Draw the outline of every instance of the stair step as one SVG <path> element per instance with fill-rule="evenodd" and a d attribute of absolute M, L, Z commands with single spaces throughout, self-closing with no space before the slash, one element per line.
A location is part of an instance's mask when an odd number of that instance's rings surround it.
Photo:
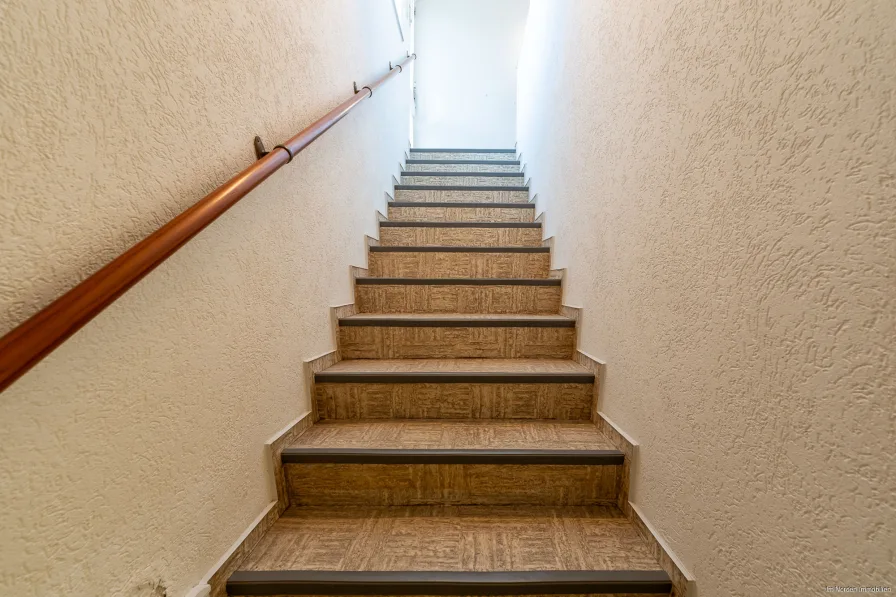
<path fill-rule="evenodd" d="M 451 327 L 508 328 L 575 328 L 576 320 L 560 315 L 506 315 L 484 314 L 424 314 L 373 314 L 355 315 L 339 319 L 339 327 L 417 327 L 426 328 Z"/>
<path fill-rule="evenodd" d="M 510 186 L 483 185 L 479 186 L 461 185 L 408 185 L 401 184 L 394 185 L 395 201 L 401 203 L 411 202 L 428 203 L 475 203 L 520 204 L 529 203 L 529 188 L 525 186 L 514 185 Z"/>
<path fill-rule="evenodd" d="M 471 187 L 524 187 L 523 173 L 512 173 L 490 172 L 481 173 L 469 172 L 429 172 L 425 173 L 403 172 L 400 179 L 400 187 L 416 187 L 420 186 L 429 187 L 438 186 L 466 188 Z"/>
<path fill-rule="evenodd" d="M 406 160 L 406 164 L 412 164 L 417 165 L 426 164 L 433 165 L 442 164 L 475 165 L 514 165 L 518 166 L 522 163 L 518 159 L 509 160 L 489 160 L 467 159 L 418 159 L 410 158 Z"/>
<path fill-rule="evenodd" d="M 542 245 L 542 227 L 540 223 L 518 222 L 404 222 L 382 221 L 380 225 L 380 246 L 465 246 L 493 247 L 498 246 L 529 246 L 534 247 Z"/>
<path fill-rule="evenodd" d="M 550 247 L 455 247 L 451 246 L 435 247 L 376 246 L 369 249 L 368 269 L 370 277 L 441 278 L 547 278 L 550 274 Z"/>
<path fill-rule="evenodd" d="M 515 150 L 489 149 L 417 149 L 415 148 L 410 150 L 408 158 L 415 159 L 478 160 L 517 160 L 517 155 Z"/>
<path fill-rule="evenodd" d="M 446 178 L 450 180 L 455 180 L 466 177 L 499 178 L 509 178 L 515 180 L 525 177 L 523 172 L 491 172 L 459 171 L 443 172 L 435 171 L 404 171 L 400 172 L 402 177 L 435 177 Z"/>
<path fill-rule="evenodd" d="M 409 172 L 497 172 L 520 173 L 520 162 L 516 160 L 451 160 L 439 159 L 435 160 L 425 159 L 408 159 L 404 169 Z"/>
<path fill-rule="evenodd" d="M 456 222 L 446 221 L 417 221 L 413 222 L 399 221 L 381 221 L 379 226 L 384 227 L 407 228 L 479 228 L 513 229 L 538 229 L 542 228 L 542 223 L 538 222 L 494 222 L 460 221 Z"/>
<path fill-rule="evenodd" d="M 497 148 L 499 149 L 491 148 L 411 148 L 409 152 L 430 153 L 469 153 L 473 152 L 486 153 L 514 153 L 517 151 L 513 148 L 507 149 Z"/>
<path fill-rule="evenodd" d="M 359 285 L 430 285 L 461 286 L 465 285 L 484 286 L 498 285 L 503 286 L 532 286 L 559 287 L 563 284 L 561 278 L 413 278 L 391 277 L 359 277 L 354 282 Z"/>
<path fill-rule="evenodd" d="M 226 583 L 229 595 L 505 595 L 586 594 L 668 595 L 672 588 L 670 579 L 661 568 L 636 528 L 613 506 L 563 507 L 503 506 L 408 506 L 400 507 L 322 508 L 290 508 L 270 529 Z"/>
<path fill-rule="evenodd" d="M 460 202 L 404 202 L 392 201 L 388 203 L 387 212 L 389 220 L 396 221 L 426 221 L 479 222 L 483 221 L 500 222 L 534 222 L 535 205 L 531 203 Z"/>
<path fill-rule="evenodd" d="M 410 252 L 460 253 L 520 253 L 525 254 L 550 253 L 550 248 L 545 246 L 533 247 L 501 246 L 387 246 L 380 245 L 368 247 L 371 252 L 401 252 L 405 253 Z"/>
<path fill-rule="evenodd" d="M 595 375 L 585 367 L 571 360 L 551 359 L 448 359 L 429 358 L 419 359 L 343 360 L 314 376 L 315 402 L 319 415 L 324 419 L 356 420 L 361 419 L 516 419 L 587 420 L 591 418 Z"/>
<path fill-rule="evenodd" d="M 324 370 L 315 374 L 315 383 L 374 383 L 378 382 L 403 384 L 426 383 L 457 384 L 475 383 L 490 384 L 534 383 L 547 384 L 593 384 L 595 380 L 594 373 L 573 360 L 546 359 L 507 359 L 503 358 L 469 359 L 435 359 L 347 360 L 343 360 Z M 554 417 L 536 417 L 546 419 Z"/>
<path fill-rule="evenodd" d="M 556 314 L 560 310 L 562 293 L 561 280 L 557 278 L 526 279 L 512 278 L 380 278 L 364 277 L 355 279 L 355 304 L 359 313 L 446 313 L 523 314 Z"/>
<path fill-rule="evenodd" d="M 593 464 L 622 464 L 622 452 L 616 450 L 608 438 L 590 421 L 523 420 L 519 421 L 495 420 L 367 420 L 363 421 L 327 421 L 316 423 L 301 434 L 283 453 L 283 462 L 297 462 L 296 455 L 307 455 L 316 450 L 327 453 L 337 450 L 349 450 L 363 460 L 369 450 L 386 450 L 409 454 L 413 451 L 449 460 L 455 452 L 459 458 L 465 458 L 467 452 L 500 459 L 507 458 L 516 460 L 523 464 L 529 462 L 526 458 L 556 458 L 567 461 L 566 455 L 585 459 L 594 458 Z"/>
<path fill-rule="evenodd" d="M 437 314 L 415 313 L 411 314 L 363 314 L 338 320 L 339 347 L 344 359 L 471 358 L 548 358 L 567 359 L 572 357 L 576 339 L 575 320 L 558 315 L 468 314 Z"/>
<path fill-rule="evenodd" d="M 281 454 L 291 504 L 305 506 L 518 504 L 523 505 L 579 505 L 614 504 L 618 501 L 624 457 L 590 422 L 472 420 L 442 421 L 327 421 L 313 426 Z"/>

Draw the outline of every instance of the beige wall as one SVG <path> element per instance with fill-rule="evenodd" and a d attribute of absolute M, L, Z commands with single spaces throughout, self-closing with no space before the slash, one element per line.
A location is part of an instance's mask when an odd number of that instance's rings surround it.
<path fill-rule="evenodd" d="M 822 595 L 825 585 L 896 585 L 896 475 L 894 469 L 896 294 L 896 3 L 886 0 L 780 2 L 755 0 L 737 3 L 624 0 L 533 0 L 520 68 L 518 131 L 521 151 L 551 235 L 556 235 L 555 266 L 569 268 L 565 301 L 585 307 L 580 348 L 608 362 L 601 408 L 641 444 L 641 460 L 632 498 L 697 578 L 701 597 Z"/>
<path fill-rule="evenodd" d="M 171 596 L 182 595 L 203 576 L 273 498 L 263 452 L 264 441 L 310 407 L 303 389 L 301 361 L 334 348 L 327 307 L 351 301 L 349 264 L 365 265 L 364 233 L 375 233 L 375 216 L 408 142 L 410 76 L 393 81 L 138 285 L 0 397 L 0 594 L 20 596 L 145 595 L 160 580 Z M 14 0 L 3 7 L 0 22 L 0 334 L 6 331 L 254 160 L 251 138 L 260 133 L 270 147 L 290 136 L 351 94 L 352 81 L 369 82 L 405 55 L 390 0 L 284 0 L 195 2 L 135 1 L 62 2 Z"/>
<path fill-rule="evenodd" d="M 416 0 L 416 50 L 419 56 L 415 73 L 417 111 L 414 121 L 414 143 L 415 147 L 476 148 L 511 148 L 515 146 L 516 69 L 530 0 Z"/>

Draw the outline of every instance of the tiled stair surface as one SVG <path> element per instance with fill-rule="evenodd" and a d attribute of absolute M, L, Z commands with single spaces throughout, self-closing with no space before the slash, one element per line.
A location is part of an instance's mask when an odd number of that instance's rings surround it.
<path fill-rule="evenodd" d="M 356 279 L 355 314 L 338 319 L 338 344 L 341 361 L 315 375 L 313 402 L 318 420 L 281 454 L 290 506 L 230 578 L 226 587 L 230 595 L 602 595 L 670 595 L 673 588 L 637 528 L 618 510 L 619 497 L 626 494 L 625 456 L 593 424 L 595 374 L 574 360 L 576 321 L 561 314 L 561 280 L 550 275 L 550 257 L 514 149 L 412 149 L 380 230 L 379 244 L 370 247 L 367 273 Z"/>

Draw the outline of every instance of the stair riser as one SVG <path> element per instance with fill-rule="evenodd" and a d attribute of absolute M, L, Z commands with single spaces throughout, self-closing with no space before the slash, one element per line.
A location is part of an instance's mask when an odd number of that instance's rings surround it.
<path fill-rule="evenodd" d="M 576 339 L 575 328 L 505 327 L 400 327 L 378 326 L 339 326 L 339 348 L 344 359 L 403 359 L 426 358 L 572 358 Z"/>
<path fill-rule="evenodd" d="M 542 245 L 542 228 L 436 228 L 428 227 L 424 228 L 380 227 L 380 245 L 385 246 L 477 246 L 481 247 L 492 246 L 523 246 L 536 247 Z"/>
<path fill-rule="evenodd" d="M 303 506 L 392 506 L 435 505 L 538 505 L 561 506 L 615 504 L 618 484 L 621 478 L 621 465 L 532 465 L 469 464 L 285 464 L 285 468 L 291 504 Z"/>
<path fill-rule="evenodd" d="M 396 207 L 388 206 L 388 216 L 389 220 L 404 221 L 472 222 L 534 222 L 535 210 L 531 209 L 483 207 Z"/>
<path fill-rule="evenodd" d="M 408 185 L 432 185 L 455 186 L 507 186 L 511 187 L 520 186 L 524 186 L 524 178 L 520 176 L 494 177 L 492 176 L 413 176 L 403 175 L 401 178 L 401 184 Z"/>
<path fill-rule="evenodd" d="M 395 194 L 395 200 L 401 202 L 414 202 L 437 203 L 441 202 L 462 203 L 478 202 L 485 203 L 510 203 L 523 204 L 529 202 L 529 192 L 517 190 L 512 191 L 478 190 L 416 190 L 396 189 Z M 519 186 L 519 180 L 517 184 L 511 186 Z"/>
<path fill-rule="evenodd" d="M 375 277 L 438 278 L 547 278 L 550 270 L 550 253 L 492 253 L 438 252 L 370 252 L 368 265 L 370 276 Z"/>
<path fill-rule="evenodd" d="M 516 153 L 484 153 L 470 152 L 466 153 L 454 152 L 419 152 L 411 150 L 409 154 L 410 159 L 423 160 L 475 160 L 498 161 L 517 160 Z"/>
<path fill-rule="evenodd" d="M 594 384 L 524 383 L 316 383 L 315 396 L 318 412 L 322 419 L 358 420 L 363 419 L 524 419 L 591 420 Z"/>
<path fill-rule="evenodd" d="M 423 172 L 507 172 L 509 173 L 520 172 L 520 166 L 508 164 L 414 164 L 412 163 L 405 166 L 404 171 Z"/>
<path fill-rule="evenodd" d="M 559 312 L 562 292 L 560 286 L 459 286 L 437 285 L 357 285 L 356 290 L 356 307 L 360 313 L 460 313 L 517 314 L 555 314 Z"/>

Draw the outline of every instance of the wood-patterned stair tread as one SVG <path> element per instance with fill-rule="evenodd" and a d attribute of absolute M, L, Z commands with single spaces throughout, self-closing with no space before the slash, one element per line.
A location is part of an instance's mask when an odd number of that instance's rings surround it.
<path fill-rule="evenodd" d="M 501 450 L 560 450 L 567 451 L 614 450 L 614 446 L 593 423 L 586 421 L 504 420 L 433 420 L 322 421 L 310 427 L 288 448 L 356 448 L 410 450 L 418 449 Z"/>
<path fill-rule="evenodd" d="M 440 246 L 426 245 L 419 246 L 403 245 L 377 245 L 368 247 L 371 252 L 426 252 L 430 253 L 434 252 L 457 253 L 550 253 L 550 248 L 545 246 L 458 246 L 444 245 Z"/>
<path fill-rule="evenodd" d="M 661 579 L 659 565 L 636 528 L 616 507 L 600 505 L 566 507 L 522 506 L 414 506 L 354 508 L 293 508 L 284 513 L 241 564 L 241 571 L 397 571 L 479 572 L 570 571 L 652 571 Z M 438 594 L 422 590 L 421 594 Z"/>
<path fill-rule="evenodd" d="M 563 281 L 559 278 L 415 278 L 393 277 L 372 277 L 364 276 L 355 279 L 355 284 L 360 285 L 443 285 L 460 286 L 467 285 L 488 286 L 492 285 L 509 286 L 561 286 Z"/>
<path fill-rule="evenodd" d="M 589 383 L 594 381 L 594 374 L 586 367 L 572 360 L 552 359 L 487 359 L 409 359 L 343 360 L 316 374 L 316 379 L 334 375 L 352 375 L 376 373 L 403 374 L 426 374 L 430 373 L 449 374 L 496 374 L 519 375 L 526 374 L 548 376 L 577 376 L 581 378 L 591 378 Z"/>
<path fill-rule="evenodd" d="M 506 149 L 502 148 L 419 148 L 415 147 L 408 150 L 412 153 L 416 152 L 419 153 L 515 153 L 517 149 L 513 148 Z"/>
<path fill-rule="evenodd" d="M 392 221 L 386 220 L 379 223 L 381 227 L 392 227 L 413 228 L 418 227 L 447 228 L 541 228 L 543 223 L 537 222 L 486 222 L 464 221 L 455 222 L 445 221 Z"/>
<path fill-rule="evenodd" d="M 524 177 L 524 173 L 520 172 L 486 172 L 464 171 L 443 172 L 433 171 L 411 171 L 405 170 L 401 172 L 401 177 L 419 177 L 423 176 L 456 177 L 465 177 L 469 176 L 498 178 L 509 177 L 520 178 Z"/>
<path fill-rule="evenodd" d="M 520 166 L 521 160 L 492 160 L 470 159 L 450 159 L 444 158 L 428 159 L 410 158 L 406 160 L 406 164 L 447 164 L 470 165 L 513 165 Z"/>
<path fill-rule="evenodd" d="M 535 203 L 512 203 L 490 202 L 477 202 L 473 201 L 459 202 L 431 202 L 409 201 L 389 201 L 386 207 L 406 207 L 423 208 L 427 209 L 432 208 L 444 208 L 501 209 L 517 209 L 522 210 L 535 209 Z"/>
<path fill-rule="evenodd" d="M 398 191 L 406 190 L 410 191 L 414 190 L 419 191 L 432 191 L 441 193 L 449 191 L 463 191 L 473 193 L 487 191 L 496 191 L 500 192 L 513 191 L 529 191 L 529 187 L 524 185 L 507 186 L 469 185 L 438 185 L 416 184 L 395 184 L 393 190 Z"/>
<path fill-rule="evenodd" d="M 575 327 L 576 320 L 557 314 L 499 314 L 465 313 L 456 314 L 426 313 L 397 314 L 393 313 L 366 313 L 338 319 L 340 326 L 379 326 L 404 327 Z"/>

